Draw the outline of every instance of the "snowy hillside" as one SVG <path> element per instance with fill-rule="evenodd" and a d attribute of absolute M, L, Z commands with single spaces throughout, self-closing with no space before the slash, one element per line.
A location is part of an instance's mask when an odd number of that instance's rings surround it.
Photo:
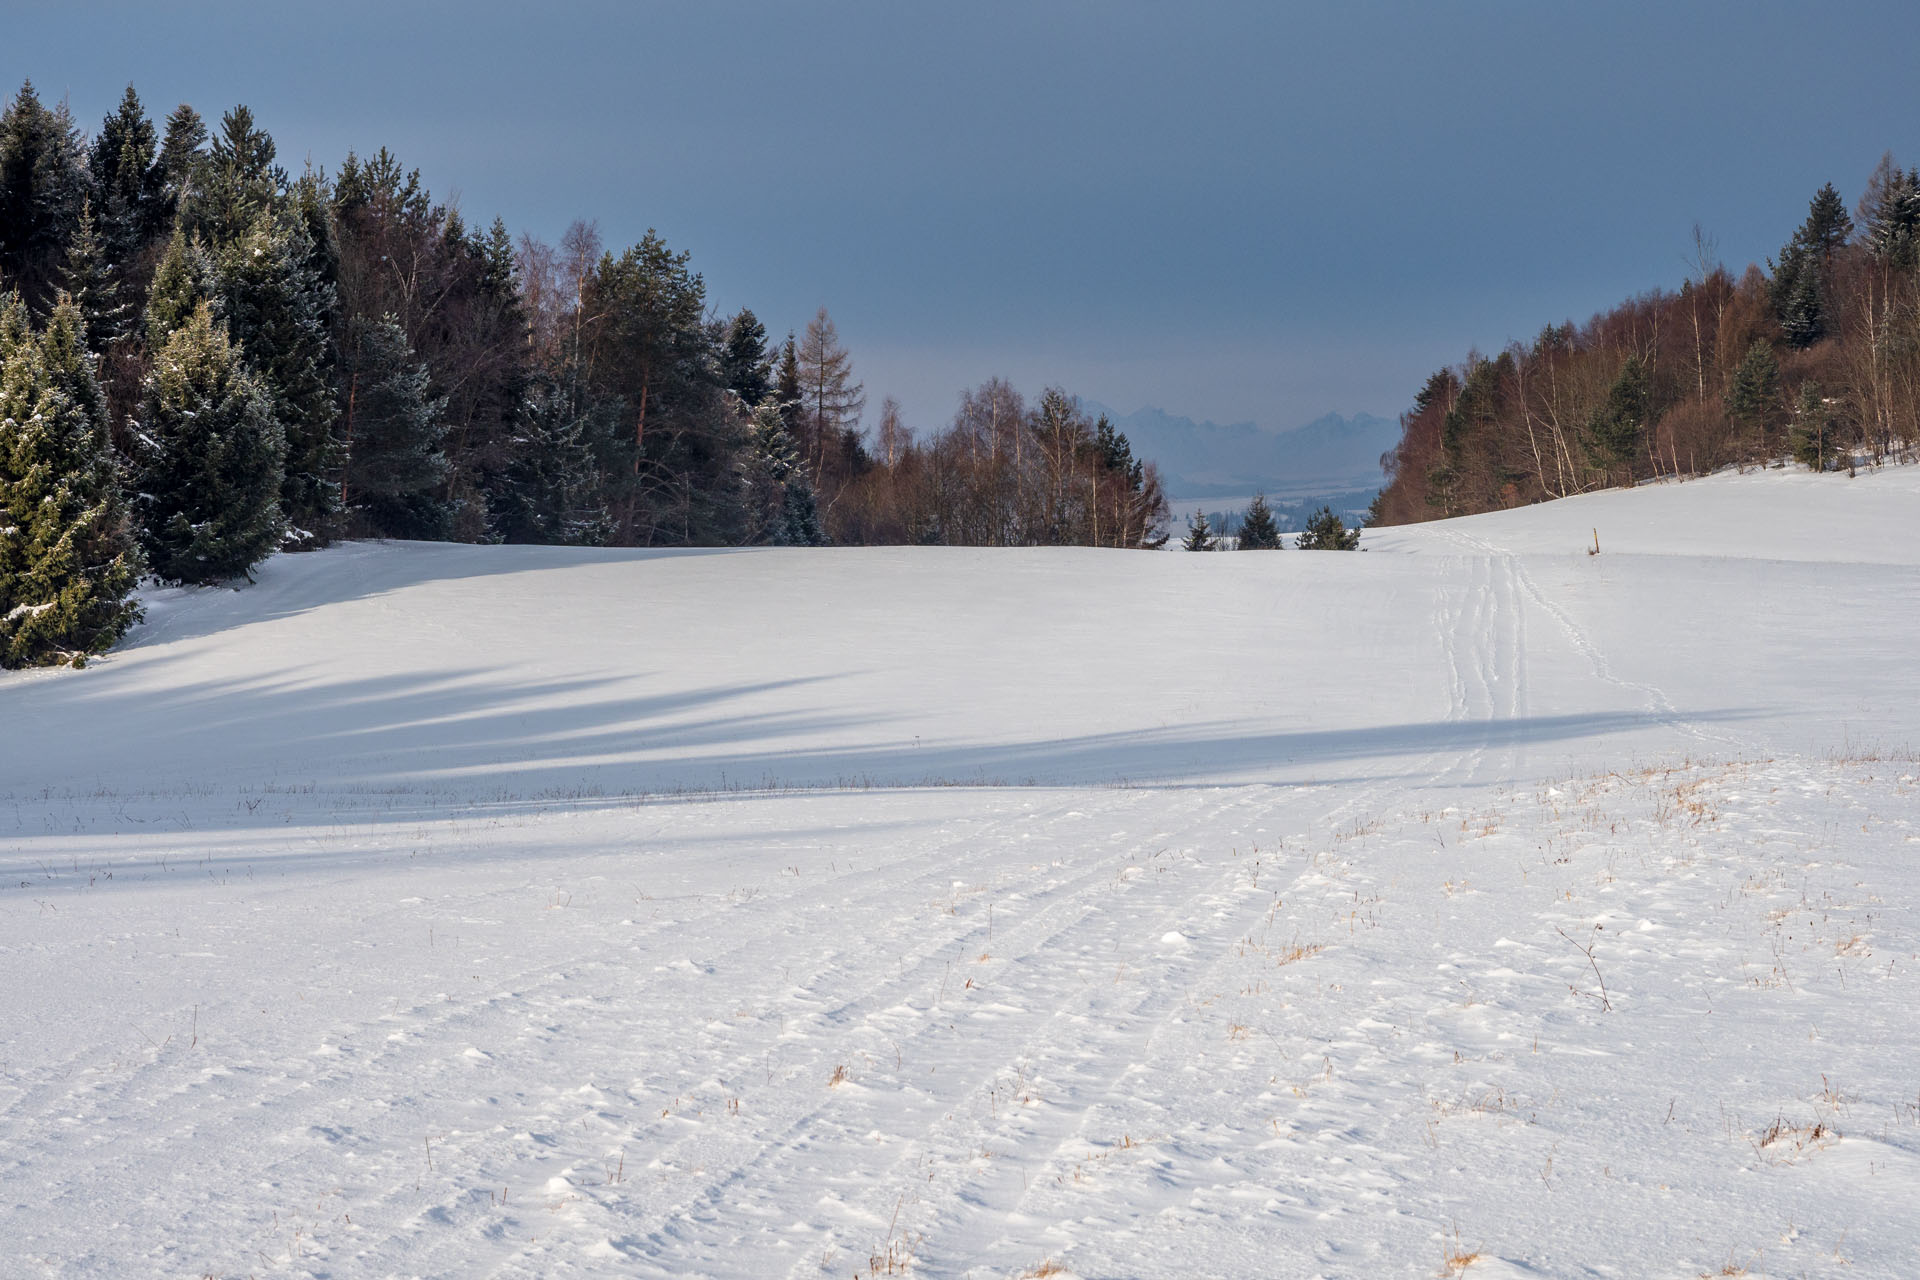
<path fill-rule="evenodd" d="M 270 561 L 246 591 L 158 591 L 126 646 L 87 670 L 0 675 L 0 1276 L 1495 1276 L 1902 1275 L 1920 1252 L 1920 708 L 1920 469 L 1855 478 L 1772 472 L 1594 495 L 1531 509 L 1369 534 L 1366 555 L 1214 555 L 906 548 L 712 553 L 364 544 Z"/>

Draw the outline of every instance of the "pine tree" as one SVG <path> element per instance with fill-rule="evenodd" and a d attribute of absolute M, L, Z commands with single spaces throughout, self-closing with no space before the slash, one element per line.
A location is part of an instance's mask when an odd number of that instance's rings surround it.
<path fill-rule="evenodd" d="M 781 416 L 778 404 L 769 396 L 753 411 L 749 450 L 743 464 L 749 512 L 757 527 L 752 540 L 779 546 L 820 546 L 827 542 L 820 524 L 815 494 L 808 473 Z"/>
<path fill-rule="evenodd" d="M 45 332 L 37 342 L 31 333 L 24 303 L 14 293 L 0 299 L 0 666 L 17 667 L 66 662 L 83 666 L 87 656 L 104 652 L 141 616 L 139 606 L 129 598 L 138 575 L 139 559 L 123 502 L 118 466 L 109 444 L 104 405 L 83 340 L 79 312 L 69 299 L 59 298 Z"/>
<path fill-rule="evenodd" d="M 269 399 L 222 328 L 214 322 L 211 305 L 202 302 L 156 353 L 139 422 L 139 513 L 148 561 L 159 578 L 208 585 L 246 574 L 276 547 L 282 531 L 278 494 L 284 463 L 284 442 Z"/>
<path fill-rule="evenodd" d="M 1763 439 L 1777 420 L 1779 408 L 1779 366 L 1770 346 L 1763 339 L 1755 339 L 1736 369 L 1724 398 L 1724 403 L 1728 416 Z"/>
<path fill-rule="evenodd" d="M 430 540 L 445 538 L 450 530 L 452 513 L 445 494 L 446 475 L 444 401 L 429 395 L 430 372 L 418 361 L 398 321 L 390 315 L 378 321 L 362 322 L 344 373 L 348 383 L 348 409 L 344 425 L 348 451 L 343 504 L 365 531 L 376 536 Z"/>
<path fill-rule="evenodd" d="M 1844 457 L 1840 423 L 1815 382 L 1809 381 L 1802 385 L 1796 401 L 1790 439 L 1795 459 L 1813 471 L 1824 471 Z"/>
<path fill-rule="evenodd" d="M 64 104 L 45 108 L 29 80 L 0 115 L 0 278 L 19 291 L 33 314 L 46 314 L 58 289 L 66 247 L 90 182 L 79 131 Z"/>
<path fill-rule="evenodd" d="M 1188 518 L 1188 531 L 1182 542 L 1183 549 L 1190 552 L 1209 552 L 1217 549 L 1205 511 L 1197 511 Z"/>
<path fill-rule="evenodd" d="M 1596 463 L 1606 468 L 1631 466 L 1642 442 L 1649 410 L 1650 389 L 1645 366 L 1636 355 L 1629 355 L 1601 406 L 1596 409 L 1588 424 L 1586 443 L 1590 455 Z"/>
<path fill-rule="evenodd" d="M 1358 548 L 1361 536 L 1360 528 L 1348 529 L 1329 506 L 1323 506 L 1307 522 L 1304 531 L 1296 539 L 1297 548 L 1303 550 L 1327 550 L 1350 551 Z"/>
<path fill-rule="evenodd" d="M 1256 496 L 1241 519 L 1237 548 L 1243 550 L 1283 549 L 1283 541 L 1277 524 L 1263 493 Z"/>
<path fill-rule="evenodd" d="M 617 539 L 631 543 L 735 543 L 743 535 L 739 477 L 740 452 L 746 445 L 745 423 L 720 384 L 719 362 L 705 317 L 704 282 L 688 268 L 688 254 L 671 250 L 653 231 L 618 257 L 607 253 L 583 285 L 583 306 L 595 319 L 588 333 L 587 357 L 595 392 L 624 400 L 629 425 L 623 441 L 610 440 L 603 472 L 613 490 L 608 506 L 617 514 Z"/>

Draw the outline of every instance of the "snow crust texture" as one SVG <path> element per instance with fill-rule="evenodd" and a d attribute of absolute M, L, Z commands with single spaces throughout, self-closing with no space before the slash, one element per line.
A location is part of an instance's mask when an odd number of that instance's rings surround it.
<path fill-rule="evenodd" d="M 1900 1276 L 1920 1258 L 1920 791 L 1912 639 L 1920 630 L 1920 474 L 1897 470 L 1850 480 L 1776 472 L 1641 489 L 1369 536 L 1367 555 L 1216 555 L 919 549 L 673 553 L 363 544 L 271 561 L 247 591 L 156 592 L 126 647 L 87 669 L 0 677 L 0 1276 Z"/>

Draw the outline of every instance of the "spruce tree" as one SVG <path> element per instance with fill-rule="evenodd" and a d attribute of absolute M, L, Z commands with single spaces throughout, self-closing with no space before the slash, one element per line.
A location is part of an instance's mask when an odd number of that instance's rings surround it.
<path fill-rule="evenodd" d="M 530 381 L 522 408 L 516 418 L 510 456 L 493 508 L 498 535 L 507 543 L 595 545 L 606 540 L 609 517 L 601 498 L 592 449 L 593 435 L 610 435 L 616 428 L 603 404 L 580 412 L 571 394 L 551 375 L 536 374 Z"/>
<path fill-rule="evenodd" d="M 1808 217 L 1782 251 L 1770 285 L 1771 302 L 1789 346 L 1806 348 L 1827 335 L 1829 323 L 1827 298 L 1834 254 L 1844 246 L 1852 229 L 1852 222 L 1836 189 L 1829 183 L 1823 186 L 1810 203 Z"/>
<path fill-rule="evenodd" d="M 158 135 L 133 86 L 129 84 L 116 111 L 105 118 L 91 149 L 89 167 L 99 203 L 97 212 L 106 260 L 122 280 L 131 280 L 135 263 L 147 246 L 165 234 L 169 215 L 165 193 L 165 172 L 157 158 Z"/>
<path fill-rule="evenodd" d="M 79 310 L 88 347 L 98 355 L 124 336 L 131 324 L 131 307 L 123 297 L 117 267 L 109 259 L 107 246 L 98 232 L 89 201 L 83 201 L 79 219 L 68 245 L 63 273 L 65 291 Z"/>
<path fill-rule="evenodd" d="M 1809 381 L 1802 385 L 1796 401 L 1790 439 L 1795 459 L 1813 471 L 1824 471 L 1844 456 L 1841 438 L 1841 428 L 1837 417 L 1827 403 L 1817 382 Z"/>
<path fill-rule="evenodd" d="M 1327 550 L 1350 551 L 1358 548 L 1361 536 L 1360 528 L 1347 529 L 1339 517 L 1327 506 L 1323 505 L 1307 522 L 1304 530 L 1296 540 L 1297 548 L 1303 550 Z"/>
<path fill-rule="evenodd" d="M 69 299 L 59 298 L 44 334 L 36 341 L 17 293 L 0 298 L 0 666 L 18 667 L 68 662 L 78 666 L 115 643 L 141 614 L 130 597 L 139 571 L 139 559 L 123 501 L 118 467 L 109 443 L 103 396 L 95 382 L 92 358 L 84 347 L 80 314 Z"/>
<path fill-rule="evenodd" d="M 1904 172 L 1885 158 L 1870 187 L 1865 239 L 1868 251 L 1875 260 L 1896 270 L 1912 269 L 1920 248 L 1920 171 L 1909 169 Z"/>
<path fill-rule="evenodd" d="M 800 439 L 805 426 L 804 390 L 794 334 L 790 331 L 780 351 L 774 386 L 774 395 L 784 422 L 790 434 L 796 441 Z"/>
<path fill-rule="evenodd" d="M 19 291 L 33 314 L 46 314 L 60 283 L 59 273 L 68 241 L 90 182 L 79 131 L 64 104 L 49 108 L 43 105 L 29 80 L 0 115 L 0 278 Z"/>
<path fill-rule="evenodd" d="M 180 225 L 190 232 L 198 232 L 216 253 L 248 232 L 262 214 L 271 211 L 287 176 L 274 164 L 275 145 L 270 135 L 256 126 L 250 109 L 241 104 L 223 115 L 221 132 L 213 139 L 204 161 L 198 164 L 179 211 Z"/>
<path fill-rule="evenodd" d="M 766 331 L 752 311 L 744 308 L 728 321 L 720 358 L 723 385 L 736 394 L 744 405 L 756 408 L 772 391 L 772 363 L 766 345 Z"/>
<path fill-rule="evenodd" d="M 1237 548 L 1243 550 L 1283 549 L 1283 541 L 1277 524 L 1263 493 L 1256 496 L 1241 519 Z"/>
<path fill-rule="evenodd" d="M 177 215 L 180 205 L 192 188 L 206 157 L 205 147 L 209 134 L 202 118 L 190 105 L 182 103 L 169 115 L 157 162 L 160 172 L 162 200 L 157 216 L 161 225 L 170 225 Z"/>
<path fill-rule="evenodd" d="M 1809 214 L 1799 234 L 1800 243 L 1818 259 L 1823 267 L 1831 256 L 1845 245 L 1852 231 L 1852 222 L 1843 199 L 1830 181 L 1822 186 L 1810 203 Z"/>
<path fill-rule="evenodd" d="M 347 412 L 343 426 L 348 452 L 343 504 L 366 533 L 384 537 L 433 540 L 447 537 L 453 516 L 444 491 L 448 468 L 444 452 L 444 401 L 429 394 L 430 374 L 416 357 L 401 326 L 391 314 L 379 321 L 362 322 L 344 373 L 348 385 Z"/>
<path fill-rule="evenodd" d="M 1586 439 L 1589 456 L 1603 468 L 1629 467 L 1636 457 L 1645 432 L 1650 400 L 1649 380 L 1644 365 L 1636 355 L 1629 355 L 1608 392 L 1606 399 L 1589 420 Z"/>
<path fill-rule="evenodd" d="M 1826 334 L 1825 310 L 1820 284 L 1820 274 L 1805 254 L 1798 257 L 1792 270 L 1785 280 L 1778 316 L 1782 332 L 1791 347 L 1807 348 Z"/>
<path fill-rule="evenodd" d="M 750 444 L 744 463 L 748 508 L 757 529 L 753 540 L 777 546 L 822 546 L 827 541 L 819 520 L 816 497 L 805 465 L 783 420 L 779 405 L 770 396 L 752 412 Z"/>
<path fill-rule="evenodd" d="M 1197 511 L 1188 518 L 1188 531 L 1182 542 L 1183 549 L 1192 552 L 1209 552 L 1217 549 L 1205 511 Z"/>
<path fill-rule="evenodd" d="M 1779 366 L 1770 346 L 1762 339 L 1755 339 L 1736 369 L 1724 398 L 1724 405 L 1729 417 L 1763 440 L 1777 420 L 1779 408 Z"/>
<path fill-rule="evenodd" d="M 211 306 L 203 301 L 155 354 L 139 421 L 139 515 L 149 564 L 158 576 L 168 581 L 211 584 L 246 574 L 276 547 L 283 527 L 277 501 L 284 462 L 284 442 L 269 399 L 213 315 Z"/>
<path fill-rule="evenodd" d="M 145 319 L 147 349 L 152 353 L 162 349 L 171 335 L 186 324 L 201 305 L 215 302 L 219 294 L 214 264 L 196 235 L 190 238 L 177 227 L 150 285 Z"/>
<path fill-rule="evenodd" d="M 277 217 L 271 209 L 262 209 L 248 229 L 220 252 L 214 264 L 222 317 L 268 397 L 286 441 L 286 470 L 281 489 L 281 506 L 291 537 L 303 545 L 324 539 L 337 513 L 340 448 L 335 434 L 336 404 L 330 378 L 333 368 L 331 329 L 335 300 L 333 285 L 319 276 L 307 223 L 297 216 Z"/>

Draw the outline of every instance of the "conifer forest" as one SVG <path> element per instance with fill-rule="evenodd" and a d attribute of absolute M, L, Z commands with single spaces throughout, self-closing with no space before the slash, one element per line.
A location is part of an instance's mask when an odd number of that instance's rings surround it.
<path fill-rule="evenodd" d="M 1168 514 L 1157 473 L 1106 420 L 1093 421 L 1065 391 L 1051 387 L 1033 404 L 1000 378 L 965 393 L 950 425 L 917 432 L 885 398 L 869 426 L 867 396 L 825 307 L 781 335 L 749 310 L 715 315 L 695 265 L 652 232 L 631 247 L 604 246 L 592 221 L 577 221 L 556 245 L 463 215 L 386 148 L 295 173 L 245 105 L 212 122 L 185 104 L 156 119 L 133 88 L 92 132 L 27 82 L 0 113 L 0 508 L 0 660 L 11 666 L 74 661 L 106 650 L 136 617 L 127 593 L 143 572 L 165 582 L 212 583 L 238 578 L 269 554 L 357 538 L 629 546 L 875 544 L 1161 546 Z"/>

